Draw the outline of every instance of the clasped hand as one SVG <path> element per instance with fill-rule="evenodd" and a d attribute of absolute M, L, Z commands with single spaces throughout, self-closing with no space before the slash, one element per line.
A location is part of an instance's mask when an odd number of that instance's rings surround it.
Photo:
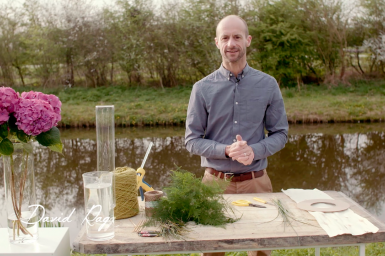
<path fill-rule="evenodd" d="M 254 158 L 254 153 L 252 149 L 248 144 L 247 146 L 247 142 L 242 140 L 242 137 L 239 135 L 236 136 L 237 141 L 235 142 L 231 145 L 226 147 L 226 155 L 230 157 L 234 160 L 236 160 L 241 163 L 245 165 L 250 165 L 252 162 Z"/>

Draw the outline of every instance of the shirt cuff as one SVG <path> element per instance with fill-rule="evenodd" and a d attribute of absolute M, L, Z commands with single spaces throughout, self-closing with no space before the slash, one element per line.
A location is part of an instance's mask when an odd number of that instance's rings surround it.
<path fill-rule="evenodd" d="M 266 148 L 265 150 L 265 145 L 264 145 L 261 143 L 255 143 L 257 144 L 253 144 L 249 146 L 253 149 L 254 155 L 254 159 L 255 161 L 258 160 L 265 158 L 264 155 L 265 157 Z"/>
<path fill-rule="evenodd" d="M 216 159 L 228 159 L 227 155 L 226 157 L 225 150 L 227 145 L 226 144 L 222 144 L 218 143 L 215 147 L 215 151 L 216 155 L 213 157 Z"/>

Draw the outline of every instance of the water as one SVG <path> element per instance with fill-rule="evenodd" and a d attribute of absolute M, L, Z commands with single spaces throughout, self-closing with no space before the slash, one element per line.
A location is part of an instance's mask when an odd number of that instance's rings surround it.
<path fill-rule="evenodd" d="M 85 187 L 85 207 L 86 215 L 84 221 L 86 224 L 86 229 L 87 235 L 89 239 L 97 241 L 101 241 L 110 239 L 114 237 L 114 211 L 113 206 L 112 187 L 111 183 L 96 183 L 92 184 L 87 184 Z"/>
<path fill-rule="evenodd" d="M 9 240 L 12 243 L 31 243 L 35 242 L 38 238 L 38 217 L 35 212 L 27 211 L 23 211 L 21 214 L 21 219 L 22 225 L 30 234 L 26 233 L 25 235 L 22 231 L 23 230 L 18 230 L 17 225 L 17 223 L 14 229 L 14 224 L 17 219 L 16 215 L 14 214 L 9 216 L 8 219 L 7 224 L 8 228 Z"/>

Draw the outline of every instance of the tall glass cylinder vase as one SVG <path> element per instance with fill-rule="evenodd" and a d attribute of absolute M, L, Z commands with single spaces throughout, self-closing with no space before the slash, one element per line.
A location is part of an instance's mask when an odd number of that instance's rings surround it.
<path fill-rule="evenodd" d="M 96 124 L 97 146 L 97 171 L 112 172 L 115 170 L 115 136 L 114 109 L 114 105 L 108 105 L 104 106 L 96 106 Z M 115 207 L 116 202 L 114 190 L 115 185 L 114 178 L 112 182 L 113 188 L 113 206 Z"/>
<path fill-rule="evenodd" d="M 9 239 L 11 243 L 34 243 L 38 238 L 38 223 L 39 217 L 36 211 L 36 198 L 35 188 L 34 167 L 34 162 L 31 144 L 23 143 L 14 143 L 14 153 L 9 156 L 3 156 L 3 163 L 5 190 L 5 206 L 7 214 L 7 222 Z"/>

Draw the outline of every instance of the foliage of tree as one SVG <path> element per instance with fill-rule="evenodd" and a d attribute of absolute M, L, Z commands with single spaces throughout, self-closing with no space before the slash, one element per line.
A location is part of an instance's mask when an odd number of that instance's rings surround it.
<path fill-rule="evenodd" d="M 347 82 L 346 75 L 349 70 L 361 76 L 376 75 L 385 76 L 384 50 L 385 46 L 385 0 L 362 0 L 355 6 L 347 5 L 341 0 L 187 0 L 181 1 L 169 0 L 159 6 L 153 5 L 151 0 L 119 0 L 113 5 L 97 8 L 88 0 L 65 0 L 42 4 L 39 0 L 29 0 L 17 8 L 9 3 L 0 5 L 0 84 L 11 86 L 78 86 L 95 87 L 122 84 L 129 86 L 149 85 L 160 87 L 173 87 L 181 85 L 190 85 L 220 67 L 221 57 L 214 43 L 216 23 L 223 17 L 230 14 L 238 14 L 246 20 L 253 39 L 248 51 L 250 65 L 274 76 L 282 86 L 299 86 L 303 83 L 324 81 L 330 83 Z"/>

